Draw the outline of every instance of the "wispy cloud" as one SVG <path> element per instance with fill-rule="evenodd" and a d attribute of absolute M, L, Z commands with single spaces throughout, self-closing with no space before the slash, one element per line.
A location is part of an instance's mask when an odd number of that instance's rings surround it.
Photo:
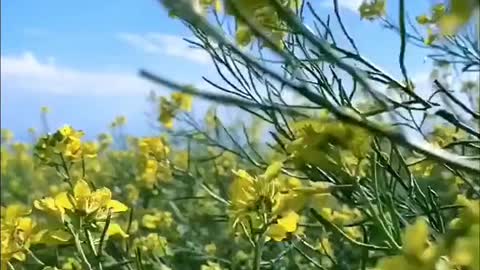
<path fill-rule="evenodd" d="M 349 10 L 355 13 L 358 13 L 358 9 L 361 4 L 362 4 L 363 0 L 338 0 L 338 3 L 339 7 L 344 9 Z M 331 0 L 323 0 L 322 5 L 326 7 L 333 7 L 333 1 Z"/>
<path fill-rule="evenodd" d="M 207 53 L 199 49 L 190 47 L 189 44 L 180 37 L 175 35 L 170 35 L 158 33 L 148 33 L 144 34 L 128 33 L 121 33 L 117 35 L 117 37 L 131 46 L 150 54 L 166 55 L 185 59 L 196 63 L 205 64 L 209 63 L 209 57 Z"/>
<path fill-rule="evenodd" d="M 150 90 L 152 85 L 138 77 L 135 73 L 98 71 L 89 70 L 87 71 L 56 64 L 52 58 L 42 61 L 35 56 L 32 52 L 26 52 L 21 55 L 1 55 L 1 83 L 2 91 L 20 91 L 43 92 L 58 94 L 73 95 L 140 95 L 144 94 Z"/>

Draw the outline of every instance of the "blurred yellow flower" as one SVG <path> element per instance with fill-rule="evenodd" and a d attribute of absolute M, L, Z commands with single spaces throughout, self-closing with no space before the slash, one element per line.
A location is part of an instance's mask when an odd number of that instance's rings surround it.
<path fill-rule="evenodd" d="M 300 218 L 298 214 L 293 211 L 290 211 L 287 213 L 282 217 L 277 220 L 277 222 L 269 226 L 266 233 L 268 237 L 276 241 L 281 241 L 285 239 L 288 235 L 288 233 L 293 233 L 297 230 L 298 222 Z"/>
<path fill-rule="evenodd" d="M 13 204 L 6 207 L 7 208 L 2 207 L 1 225 L 0 229 L 1 233 L 1 255 L 2 269 L 5 269 L 7 263 L 12 259 L 23 261 L 26 259 L 26 250 L 30 247 L 34 233 L 35 222 L 28 216 L 31 210 L 19 204 Z"/>
<path fill-rule="evenodd" d="M 192 105 L 192 101 L 193 99 L 191 95 L 183 93 L 172 93 L 171 96 L 172 100 L 177 107 L 181 110 L 188 112 L 191 111 Z"/>

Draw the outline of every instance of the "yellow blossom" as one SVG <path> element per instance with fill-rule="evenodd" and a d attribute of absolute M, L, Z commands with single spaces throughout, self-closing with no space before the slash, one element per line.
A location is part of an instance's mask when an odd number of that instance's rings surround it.
<path fill-rule="evenodd" d="M 287 237 L 288 233 L 292 233 L 296 231 L 297 229 L 299 218 L 300 218 L 298 214 L 293 211 L 291 211 L 287 213 L 282 217 L 277 220 L 277 223 L 275 223 L 269 226 L 267 230 L 267 236 L 272 239 L 276 241 L 281 241 Z"/>
<path fill-rule="evenodd" d="M 1 254 L 2 268 L 12 259 L 19 261 L 24 261 L 26 258 L 26 251 L 30 246 L 34 233 L 35 222 L 31 218 L 27 216 L 30 212 L 30 210 L 19 204 L 8 205 L 6 208 L 2 208 L 2 213 L 0 229 L 1 241 Z"/>
<path fill-rule="evenodd" d="M 124 212 L 128 210 L 128 207 L 119 201 L 111 199 L 112 195 L 110 190 L 107 188 L 102 188 L 92 191 L 85 180 L 78 180 L 73 189 L 73 194 L 68 194 L 67 192 L 63 192 L 56 196 L 56 203 L 65 209 L 73 211 L 78 214 L 87 216 L 95 214 L 97 218 L 106 217 L 109 210 L 114 213 Z"/>

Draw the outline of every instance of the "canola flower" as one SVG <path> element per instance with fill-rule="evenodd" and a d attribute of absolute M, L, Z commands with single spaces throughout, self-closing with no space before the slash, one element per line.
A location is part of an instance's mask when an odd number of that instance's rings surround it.
<path fill-rule="evenodd" d="M 361 18 L 363 18 L 369 20 L 374 20 L 385 15 L 386 13 L 386 0 L 364 0 L 358 9 L 360 13 Z"/>
<path fill-rule="evenodd" d="M 69 194 L 68 192 L 62 192 L 53 198 L 49 197 L 35 201 L 35 207 L 42 211 L 47 211 L 59 217 L 63 222 L 65 211 L 70 211 L 77 215 L 86 217 L 87 219 L 97 220 L 106 218 L 109 210 L 113 213 L 118 213 L 127 211 L 128 207 L 122 203 L 114 199 L 113 201 L 111 191 L 107 188 L 101 188 L 93 191 L 85 180 L 81 179 L 76 182 L 76 183 L 73 189 L 73 194 Z"/>
<path fill-rule="evenodd" d="M 77 131 L 70 126 L 66 125 L 53 134 L 49 134 L 39 139 L 35 146 L 34 153 L 41 163 L 51 166 L 60 166 L 66 162 L 78 162 L 85 158 L 94 158 L 97 154 L 97 147 L 93 144 L 86 144 L 81 142 L 81 138 L 85 135 L 82 131 Z"/>
<path fill-rule="evenodd" d="M 139 249 L 145 253 L 150 253 L 157 256 L 162 257 L 166 256 L 171 255 L 171 251 L 167 241 L 165 237 L 161 236 L 156 233 L 150 233 L 143 237 L 136 238 L 133 243 L 134 249 Z"/>
<path fill-rule="evenodd" d="M 178 209 L 150 208 L 141 211 L 129 219 L 125 213 L 130 209 L 114 197 L 112 189 L 93 187 L 89 182 L 94 171 L 89 171 L 90 177 L 82 178 L 76 173 L 82 169 L 72 161 L 70 175 L 77 175 L 71 178 L 73 187 L 61 182 L 49 186 L 52 196 L 37 198 L 32 201 L 33 210 L 12 205 L 2 210 L 2 262 L 18 264 L 25 263 L 39 246 L 68 248 L 80 241 L 83 251 L 88 253 L 90 240 L 94 250 L 101 246 L 100 242 L 114 242 L 123 247 L 128 246 L 131 257 L 155 257 L 165 259 L 176 255 L 175 246 L 182 236 L 189 233 L 177 218 Z M 338 227 L 349 240 L 361 243 L 364 233 L 359 226 L 350 225 L 364 220 L 366 216 L 357 208 L 344 204 L 333 195 L 335 188 L 331 184 L 306 180 L 282 174 L 292 165 L 298 167 L 302 152 L 294 148 L 294 152 L 280 161 L 274 161 L 261 173 L 240 169 L 238 157 L 230 154 L 217 155 L 210 149 L 213 156 L 218 156 L 210 163 L 218 167 L 214 170 L 225 179 L 233 178 L 228 191 L 229 205 L 226 212 L 236 233 L 240 232 L 243 237 L 237 238 L 236 245 L 250 238 L 258 242 L 261 234 L 267 246 L 280 242 L 287 244 L 299 239 L 307 239 L 311 232 L 302 224 L 312 222 L 305 209 L 313 208 L 327 221 Z M 478 261 L 474 253 L 478 250 L 478 202 L 459 195 L 456 203 L 463 206 L 456 218 L 447 227 L 445 235 L 435 236 L 426 220 L 420 219 L 407 227 L 402 235 L 401 247 L 397 254 L 380 258 L 375 269 L 433 269 L 439 265 L 452 268 L 478 269 Z M 369 135 L 338 123 L 333 120 L 301 123 L 296 128 L 297 136 L 306 143 L 303 147 L 316 149 L 326 155 L 336 147 L 360 158 L 369 158 L 358 147 L 370 151 Z M 132 139 L 129 152 L 116 152 L 117 158 L 129 161 L 148 161 L 158 167 L 152 173 L 155 177 L 152 183 L 159 184 L 162 180 L 158 171 L 160 163 L 166 166 L 182 163 L 174 161 L 179 156 L 185 161 L 185 152 L 178 152 L 161 136 Z M 134 181 L 136 176 L 143 175 L 148 169 L 140 170 L 135 162 L 131 162 L 133 178 L 116 193 L 133 206 L 139 207 L 144 198 L 142 193 L 145 186 L 143 182 Z M 203 199 L 193 205 L 191 217 L 199 218 L 203 215 L 223 214 L 214 201 Z M 330 237 L 320 237 L 319 244 L 313 246 L 325 260 L 338 256 L 337 245 Z M 445 144 L 464 138 L 453 131 L 439 129 L 432 133 L 432 139 Z M 218 243 L 206 242 L 202 251 L 213 258 L 224 254 Z M 16 151 L 15 160 L 28 159 L 28 147 L 18 145 L 3 151 Z M 84 259 L 61 261 L 65 267 L 75 269 L 78 265 L 85 266 Z M 251 256 L 244 253 L 234 263 L 251 265 Z M 216 268 L 225 266 L 220 262 L 208 261 L 201 267 Z M 352 132 L 367 139 L 361 144 L 350 136 Z M 168 186 L 164 186 L 162 196 L 171 196 Z M 170 185 L 176 185 L 174 175 L 170 173 Z M 194 194 L 199 197 L 210 196 L 208 192 Z M 87 167 L 96 160 L 90 159 L 85 162 Z M 335 132 L 323 129 L 331 126 Z M 210 168 L 204 168 L 205 178 Z M 369 175 L 368 169 L 359 175 Z M 301 260 L 296 257 L 295 262 L 301 265 Z M 315 126 L 322 122 L 323 127 Z M 322 168 L 335 172 L 328 167 Z M 88 230 L 87 235 L 81 228 Z"/>
<path fill-rule="evenodd" d="M 419 218 L 412 224 L 407 227 L 403 235 L 403 244 L 400 255 L 393 256 L 380 259 L 376 269 L 382 270 L 389 269 L 421 269 L 432 270 L 440 268 L 443 269 L 469 269 L 476 270 L 480 269 L 480 261 L 478 257 L 480 230 L 480 200 L 468 200 L 464 196 L 460 195 L 457 200 L 459 204 L 464 205 L 459 216 L 450 222 L 448 230 L 443 238 L 432 241 L 430 236 L 431 232 L 427 222 L 424 218 Z"/>
<path fill-rule="evenodd" d="M 192 96 L 182 93 L 174 93 L 170 96 L 170 100 L 164 97 L 160 97 L 159 104 L 159 116 L 158 121 L 167 129 L 172 129 L 174 124 L 174 120 L 177 114 L 181 111 L 187 112 L 191 111 L 192 107 Z"/>
<path fill-rule="evenodd" d="M 232 3 L 227 0 L 226 13 L 235 17 L 236 21 L 236 26 L 235 41 L 241 46 L 246 46 L 253 42 L 256 38 L 255 35 L 242 18 L 236 11 L 239 10 L 239 13 L 248 16 L 248 18 L 252 20 L 256 27 L 258 27 L 266 33 L 279 47 L 283 47 L 283 40 L 286 36 L 286 26 L 278 15 L 274 7 L 266 0 L 261 0 L 257 1 L 251 0 L 239 0 Z M 285 7 L 290 9 L 295 12 L 301 6 L 301 1 L 284 0 L 280 1 L 280 4 Z"/>
<path fill-rule="evenodd" d="M 299 168 L 309 165 L 317 166 L 323 170 L 336 174 L 341 177 L 347 179 L 350 177 L 361 176 L 365 174 L 365 168 L 368 163 L 367 157 L 371 149 L 371 136 L 366 130 L 343 123 L 336 120 L 329 119 L 323 115 L 319 120 L 308 120 L 297 122 L 294 127 L 298 138 L 287 145 L 287 149 L 294 164 Z"/>
<path fill-rule="evenodd" d="M 65 222 L 70 223 L 75 222 L 79 217 L 85 223 L 98 230 L 104 226 L 106 219 L 119 213 L 122 213 L 128 210 L 127 206 L 120 202 L 112 199 L 111 191 L 107 188 L 103 188 L 92 190 L 85 180 L 81 179 L 76 182 L 72 193 L 66 192 L 60 192 L 54 197 L 47 197 L 34 201 L 34 205 L 36 209 L 55 219 L 50 220 L 45 224 L 45 228 L 38 233 L 39 238 L 39 242 L 49 245 L 56 245 L 69 242 L 74 238 L 64 227 Z M 117 223 L 110 223 L 106 232 L 106 236 L 120 236 L 124 238 L 128 236 Z"/>
<path fill-rule="evenodd" d="M 267 240 L 282 241 L 297 232 L 298 226 L 300 219 L 300 212 L 308 205 L 316 200 L 317 196 L 321 196 L 329 193 L 329 187 L 313 184 L 309 186 L 304 186 L 295 179 L 290 179 L 282 181 L 279 177 L 283 164 L 282 162 L 274 162 L 260 175 L 255 177 L 243 170 L 234 171 L 235 177 L 230 187 L 230 202 L 231 200 L 230 212 L 233 219 L 233 228 L 239 226 L 244 228 L 248 223 L 255 229 L 265 228 Z"/>
<path fill-rule="evenodd" d="M 14 204 L 6 207 L 2 206 L 1 227 L 1 269 L 7 269 L 7 263 L 12 260 L 25 261 L 29 248 L 34 240 L 35 227 L 35 223 L 29 215 L 31 210 L 20 204 Z"/>

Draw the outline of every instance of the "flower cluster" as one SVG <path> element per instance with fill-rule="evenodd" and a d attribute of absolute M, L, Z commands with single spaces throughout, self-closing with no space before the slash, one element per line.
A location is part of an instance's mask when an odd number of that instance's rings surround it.
<path fill-rule="evenodd" d="M 170 167 L 170 163 L 167 158 L 170 152 L 170 150 L 163 138 L 143 138 L 138 140 L 137 144 L 139 157 L 138 156 L 137 169 L 139 173 L 137 179 L 143 186 L 149 189 L 153 189 L 158 182 L 170 182 L 172 178 L 172 173 Z"/>
<path fill-rule="evenodd" d="M 182 93 L 173 93 L 170 100 L 164 97 L 160 97 L 159 107 L 159 111 L 160 111 L 158 120 L 162 123 L 165 128 L 169 129 L 173 129 L 174 120 L 179 111 L 183 111 L 188 112 L 192 109 L 192 98 L 190 95 Z"/>
<path fill-rule="evenodd" d="M 81 140 L 84 134 L 82 131 L 78 131 L 69 126 L 65 126 L 52 134 L 50 134 L 40 138 L 34 149 L 36 155 L 42 163 L 52 166 L 60 166 L 66 162 L 77 162 L 85 158 L 94 158 L 97 153 L 97 145 L 90 143 L 82 143 Z"/>

